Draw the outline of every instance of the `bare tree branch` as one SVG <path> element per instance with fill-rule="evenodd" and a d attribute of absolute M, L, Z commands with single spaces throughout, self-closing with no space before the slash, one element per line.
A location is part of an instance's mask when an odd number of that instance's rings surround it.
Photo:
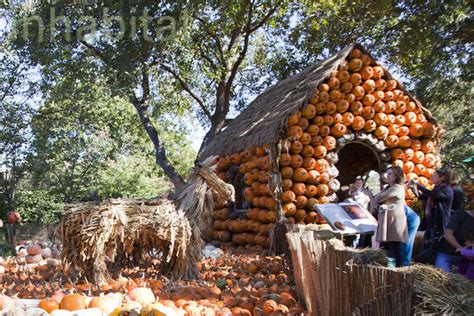
<path fill-rule="evenodd" d="M 211 121 L 212 115 L 207 108 L 204 103 L 202 99 L 194 93 L 187 83 L 185 79 L 183 78 L 175 71 L 170 67 L 164 64 L 161 64 L 161 67 L 166 71 L 172 75 L 180 84 L 185 91 L 198 103 L 201 109 Z"/>

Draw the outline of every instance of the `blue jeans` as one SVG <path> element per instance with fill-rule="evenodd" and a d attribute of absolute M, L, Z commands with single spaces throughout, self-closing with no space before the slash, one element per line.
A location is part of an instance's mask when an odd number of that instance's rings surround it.
<path fill-rule="evenodd" d="M 408 230 L 408 240 L 406 243 L 402 243 L 401 246 L 402 266 L 407 266 L 410 264 L 412 256 L 413 248 L 414 241 L 416 236 L 416 233 L 420 224 L 420 217 L 409 207 L 405 204 L 405 213 L 407 218 Z"/>
<path fill-rule="evenodd" d="M 462 257 L 457 255 L 447 254 L 442 252 L 438 252 L 436 258 L 435 265 L 436 267 L 441 269 L 446 272 L 454 272 L 452 271 L 456 269 L 458 263 L 461 261 Z M 455 266 L 454 268 L 452 267 Z"/>

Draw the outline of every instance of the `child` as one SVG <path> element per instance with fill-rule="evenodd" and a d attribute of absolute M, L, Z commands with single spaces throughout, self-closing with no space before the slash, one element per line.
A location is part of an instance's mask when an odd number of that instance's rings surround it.
<path fill-rule="evenodd" d="M 465 247 L 455 250 L 460 252 L 463 257 L 462 261 L 458 265 L 458 273 L 463 274 L 468 280 L 474 281 L 474 232 L 469 232 L 465 238 Z"/>

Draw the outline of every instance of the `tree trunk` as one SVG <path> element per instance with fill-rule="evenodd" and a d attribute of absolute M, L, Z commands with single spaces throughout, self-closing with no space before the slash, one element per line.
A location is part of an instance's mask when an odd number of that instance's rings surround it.
<path fill-rule="evenodd" d="M 166 151 L 164 146 L 160 139 L 158 134 L 147 113 L 147 108 L 139 103 L 134 101 L 134 105 L 139 115 L 142 125 L 146 131 L 149 137 L 153 143 L 155 151 L 155 160 L 158 165 L 160 165 L 173 184 L 176 189 L 181 188 L 184 184 L 183 178 L 179 175 L 175 169 L 170 163 L 166 155 Z"/>

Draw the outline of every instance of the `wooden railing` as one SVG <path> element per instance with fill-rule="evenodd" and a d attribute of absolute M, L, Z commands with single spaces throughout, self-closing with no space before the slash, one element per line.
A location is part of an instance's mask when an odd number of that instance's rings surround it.
<path fill-rule="evenodd" d="M 339 316 L 350 315 L 410 315 L 412 291 L 414 277 L 410 274 L 383 267 L 368 265 L 357 265 L 352 263 L 353 254 L 347 250 L 337 250 L 330 241 L 318 240 L 313 231 L 289 232 L 287 236 L 292 256 L 295 280 L 299 302 L 305 306 L 309 315 Z"/>

